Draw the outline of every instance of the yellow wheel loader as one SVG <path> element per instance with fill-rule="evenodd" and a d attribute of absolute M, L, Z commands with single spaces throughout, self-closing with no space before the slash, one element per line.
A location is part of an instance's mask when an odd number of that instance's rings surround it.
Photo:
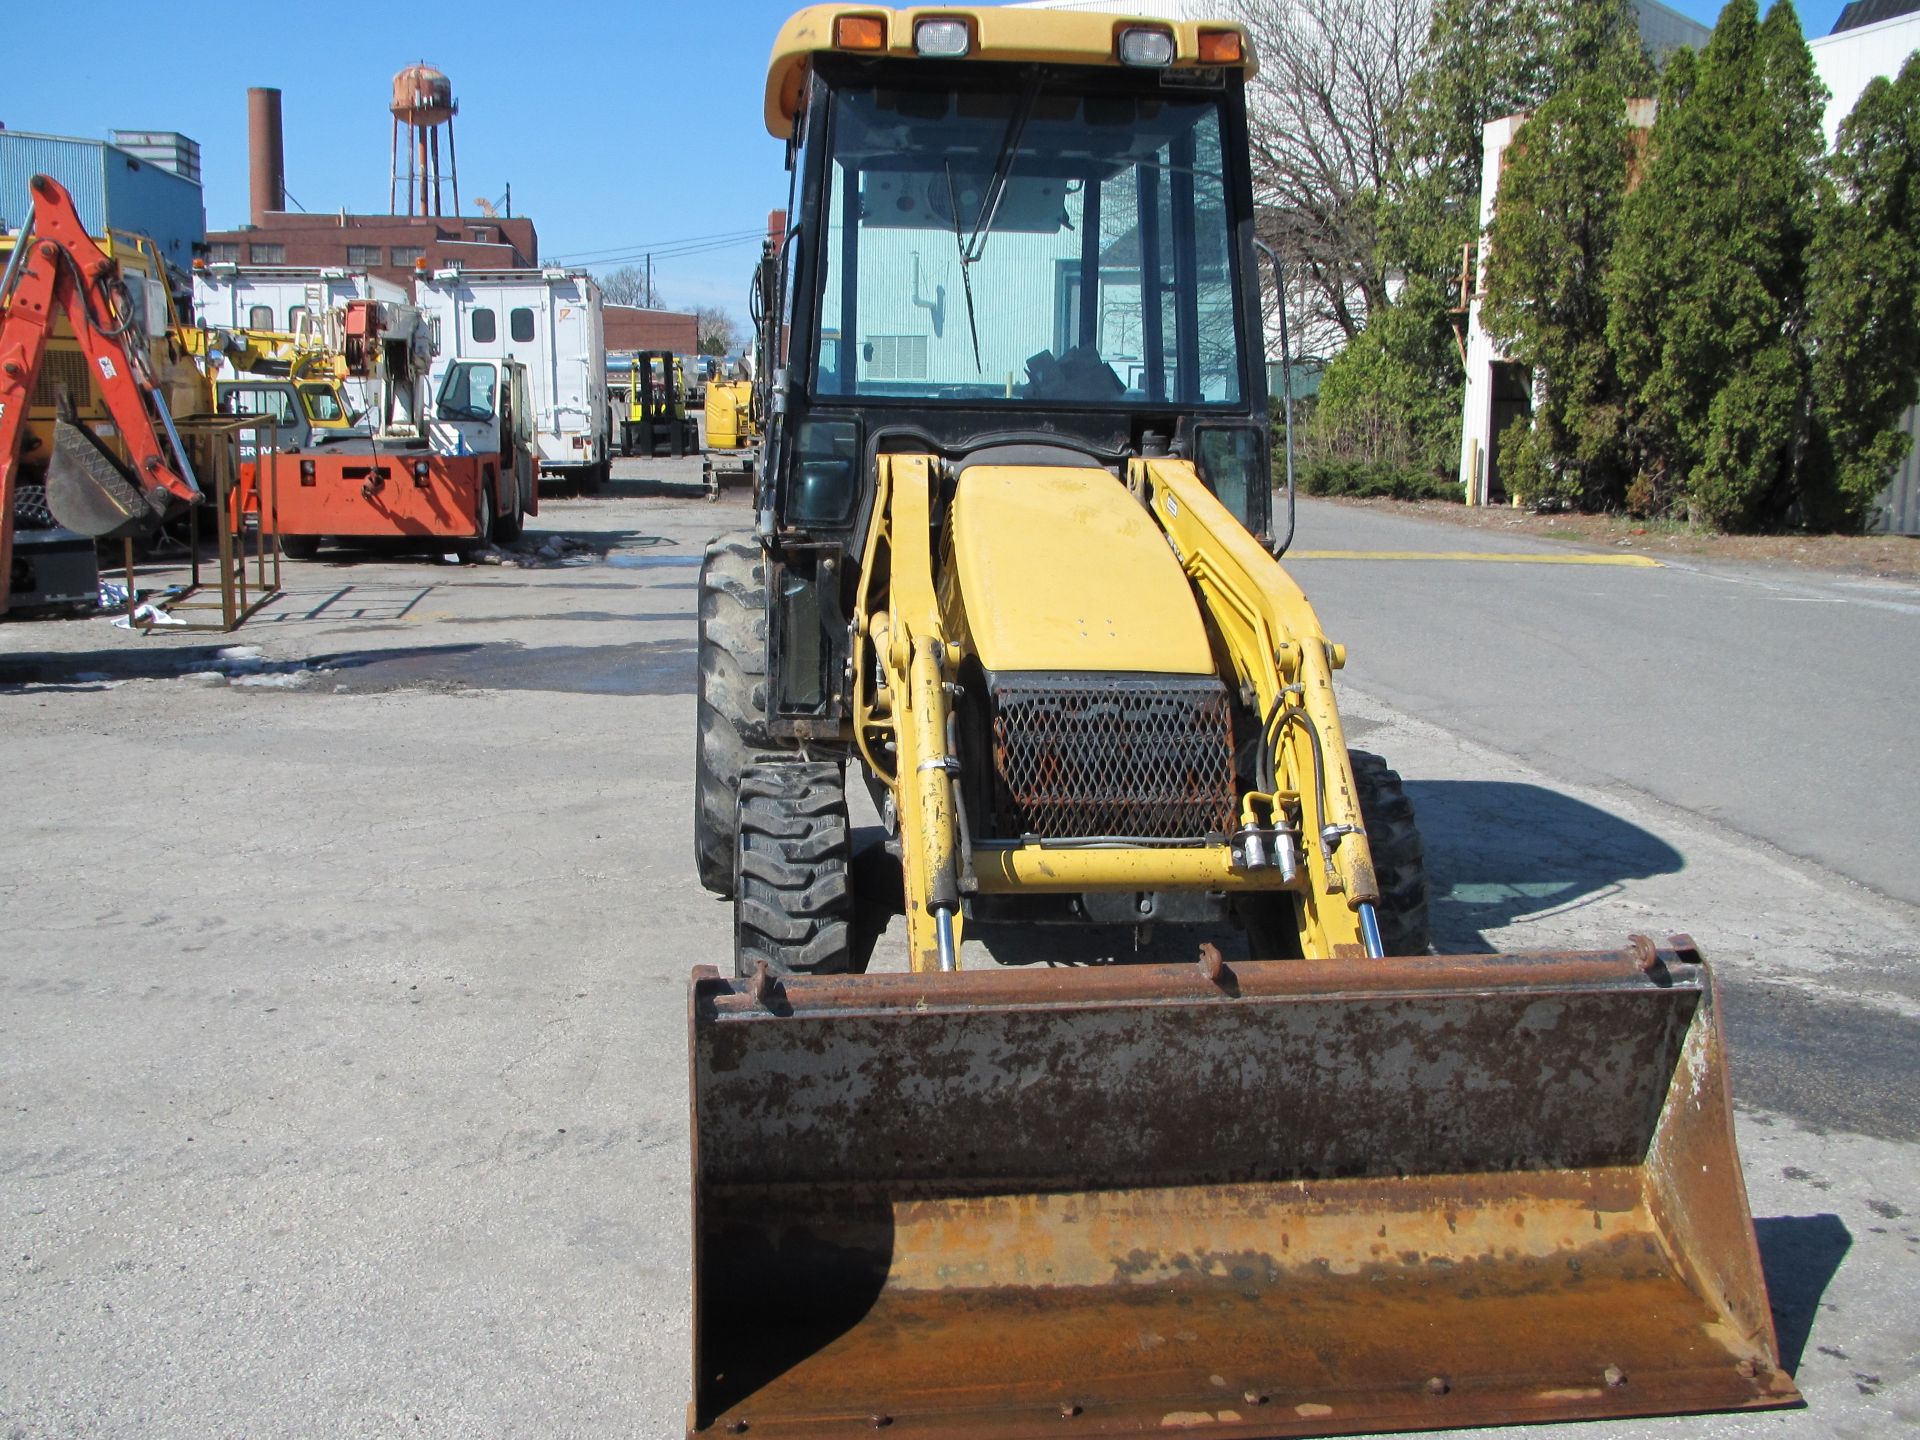
<path fill-rule="evenodd" d="M 695 1356 L 689 1435 L 1059 1437 L 1192 1431 L 1226 1437 L 1313 1435 L 1788 1405 L 1735 1143 L 1710 975 L 1685 937 L 1602 953 L 1432 956 L 1413 811 L 1383 761 L 1348 751 L 1333 686 L 1345 658 L 1277 558 L 1276 530 L 1244 84 L 1255 62 L 1237 25 L 1000 8 L 900 10 L 828 4 L 795 15 L 773 49 L 765 118 L 788 148 L 792 220 L 762 338 L 771 356 L 754 530 L 710 546 L 701 575 L 695 853 L 702 882 L 734 900 L 735 974 L 696 970 L 691 991 Z M 848 774 L 873 788 L 901 870 L 908 970 L 854 975 Z M 1084 964 L 1074 925 L 1239 925 L 1247 943 L 1197 945 L 1193 964 Z M 1008 930 L 1049 964 L 963 966 L 977 938 Z"/>

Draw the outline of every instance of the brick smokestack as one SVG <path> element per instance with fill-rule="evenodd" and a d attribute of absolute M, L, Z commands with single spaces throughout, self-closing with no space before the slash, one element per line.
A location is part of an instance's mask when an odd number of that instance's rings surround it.
<path fill-rule="evenodd" d="M 281 102 L 281 91 L 276 88 L 255 87 L 248 90 L 248 111 L 250 154 L 250 221 L 255 226 L 263 226 L 268 212 L 285 211 L 284 158 Z"/>

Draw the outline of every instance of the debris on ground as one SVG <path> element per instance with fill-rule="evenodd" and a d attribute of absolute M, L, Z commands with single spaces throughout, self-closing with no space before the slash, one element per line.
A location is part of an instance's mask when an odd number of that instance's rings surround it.
<path fill-rule="evenodd" d="M 590 541 L 558 533 L 541 535 L 523 535 L 520 539 L 500 545 L 493 545 L 475 555 L 474 563 L 526 569 L 540 569 L 597 564 L 600 552 Z"/>
<path fill-rule="evenodd" d="M 313 679 L 331 673 L 326 667 L 314 666 L 302 660 L 282 661 L 271 659 L 256 645 L 234 645 L 219 649 L 211 659 L 197 657 L 189 662 L 181 678 L 207 685 L 223 682 L 235 687 L 281 689 L 298 688 Z"/>

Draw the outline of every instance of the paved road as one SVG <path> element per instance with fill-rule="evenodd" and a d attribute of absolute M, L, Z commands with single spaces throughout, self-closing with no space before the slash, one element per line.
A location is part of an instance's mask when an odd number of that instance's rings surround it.
<path fill-rule="evenodd" d="M 1913 840 L 1920 809 L 1920 586 L 1675 562 L 1658 569 L 1380 560 L 1301 560 L 1296 569 L 1333 637 L 1349 644 L 1349 680 L 1405 710 L 1575 780 L 1637 790 L 1811 860 L 1889 896 L 1920 904 L 1920 849 Z M 1555 552 L 1565 548 L 1319 501 L 1301 503 L 1297 545 L 1312 550 Z"/>
<path fill-rule="evenodd" d="M 533 528 L 581 547 L 532 569 L 472 568 L 361 554 L 292 567 L 291 593 L 234 640 L 130 637 L 99 620 L 0 629 L 0 786 L 8 811 L 0 888 L 0 1436 L 202 1440 L 208 1436 L 645 1436 L 682 1433 L 689 1347 L 685 973 L 727 956 L 728 909 L 697 889 L 686 852 L 693 700 L 692 568 L 705 535 L 746 520 L 739 496 L 705 507 L 685 462 L 632 467 L 606 498 L 552 503 Z M 1615 713 L 1602 705 L 1560 705 L 1552 745 L 1524 746 L 1452 712 L 1445 663 L 1415 671 L 1426 691 L 1390 692 L 1387 644 L 1419 648 L 1347 602 L 1383 585 L 1420 611 L 1412 567 L 1302 561 L 1309 585 L 1356 656 L 1345 703 L 1355 741 L 1395 757 L 1423 814 L 1442 941 L 1460 948 L 1614 944 L 1625 931 L 1693 927 L 1727 992 L 1742 1156 L 1786 1360 L 1811 1403 L 1803 1412 L 1556 1429 L 1567 1440 L 1891 1440 L 1920 1430 L 1919 913 L 1652 791 L 1557 757 L 1598 747 Z M 1675 574 L 1429 567 L 1428 615 L 1472 595 L 1484 615 L 1563 605 L 1553 587 L 1601 589 L 1591 608 L 1641 606 L 1630 586 L 1679 585 Z M 1684 579 L 1727 607 L 1743 634 L 1796 608 L 1763 591 Z M 1310 508 L 1308 544 L 1348 547 L 1392 538 Z M 1584 630 L 1567 633 L 1551 664 L 1577 679 L 1585 667 Z M 1729 705 L 1719 731 L 1737 745 L 1746 717 Z M 901 963 L 884 933 L 874 963 Z"/>

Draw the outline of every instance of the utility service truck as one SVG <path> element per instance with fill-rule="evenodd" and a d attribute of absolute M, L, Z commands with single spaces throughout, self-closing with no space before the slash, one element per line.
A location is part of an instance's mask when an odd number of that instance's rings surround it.
<path fill-rule="evenodd" d="M 374 402 L 361 427 L 282 463 L 273 495 L 263 497 L 252 488 L 262 483 L 257 462 L 244 464 L 238 506 L 257 511 L 291 559 L 310 559 L 325 540 L 400 540 L 454 551 L 469 560 L 492 543 L 518 539 L 526 516 L 538 513 L 526 368 L 511 358 L 471 359 L 435 366 L 438 325 L 418 307 L 354 300 L 329 312 L 323 324 L 324 344 L 341 359 L 343 371 L 366 384 Z"/>
<path fill-rule="evenodd" d="M 540 474 L 577 489 L 595 490 L 608 478 L 611 463 L 610 416 L 606 386 L 602 297 L 598 285 L 585 271 L 550 267 L 539 269 L 441 269 L 418 279 L 416 304 L 439 322 L 441 349 L 434 377 L 436 388 L 454 364 L 474 360 L 512 360 L 525 368 L 530 391 L 532 431 Z"/>

